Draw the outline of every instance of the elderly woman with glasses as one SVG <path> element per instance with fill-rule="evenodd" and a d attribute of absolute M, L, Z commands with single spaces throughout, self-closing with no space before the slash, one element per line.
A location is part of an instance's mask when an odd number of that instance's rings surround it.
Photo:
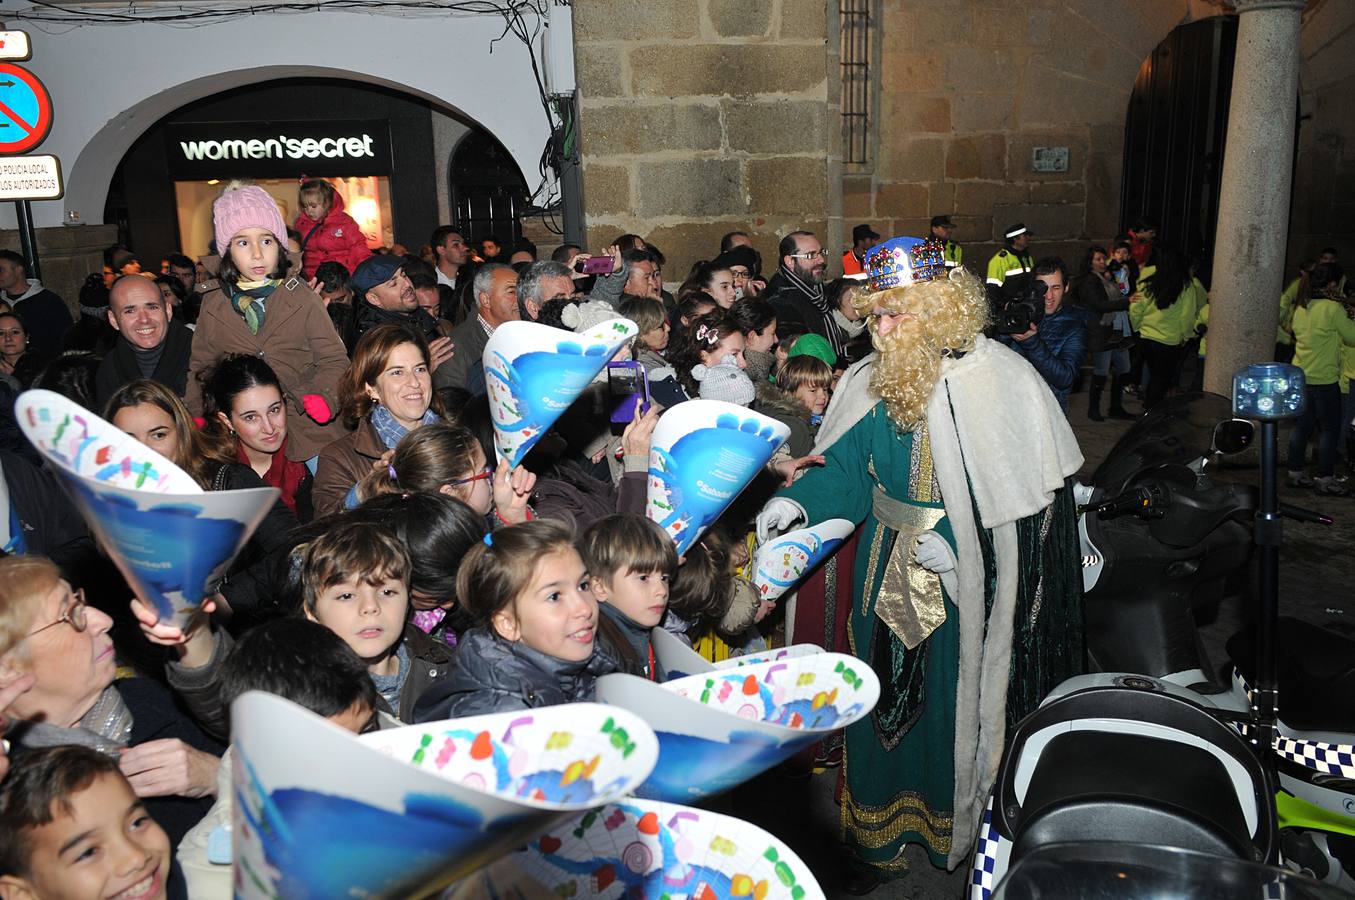
<path fill-rule="evenodd" d="M 8 739 L 14 753 L 48 746 L 77 744 L 113 755 L 154 818 L 176 843 L 211 807 L 222 749 L 177 708 L 168 692 L 153 680 L 137 678 L 115 681 L 117 665 L 109 631 L 113 620 L 100 610 L 87 606 L 82 592 L 73 590 L 52 562 L 36 555 L 0 558 L 0 648 L 9 647 L 0 656 L 0 698 L 18 686 L 29 685 L 9 703 Z"/>

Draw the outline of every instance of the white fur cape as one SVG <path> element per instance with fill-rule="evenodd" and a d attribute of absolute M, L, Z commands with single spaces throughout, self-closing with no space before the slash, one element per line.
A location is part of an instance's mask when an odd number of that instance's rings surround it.
<path fill-rule="evenodd" d="M 952 870 L 967 859 L 1001 758 L 1005 731 L 1005 713 L 1019 562 L 1016 521 L 1047 508 L 1066 478 L 1079 470 L 1084 460 L 1070 425 L 1045 382 L 1022 357 L 995 341 L 979 336 L 974 350 L 958 359 L 945 358 L 926 412 L 934 468 L 956 541 L 957 565 L 953 600 L 959 612 L 960 645 L 956 717 L 954 820 L 948 867 Z M 875 358 L 874 353 L 844 373 L 828 409 L 813 452 L 825 452 L 881 400 L 869 386 Z M 989 620 L 984 622 L 984 572 L 973 510 L 976 505 L 982 526 L 992 530 L 997 566 L 997 590 Z"/>

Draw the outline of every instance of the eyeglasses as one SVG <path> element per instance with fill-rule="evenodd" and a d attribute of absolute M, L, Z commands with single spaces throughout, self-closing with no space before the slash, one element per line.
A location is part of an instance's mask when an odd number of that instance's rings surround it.
<path fill-rule="evenodd" d="M 800 253 L 790 254 L 792 258 L 811 260 L 812 259 L 821 258 L 825 255 L 821 249 L 820 250 L 808 251 Z"/>
<path fill-rule="evenodd" d="M 482 472 L 467 478 L 448 482 L 449 486 L 457 486 L 475 482 L 476 481 L 490 479 L 493 475 L 494 470 L 487 465 Z"/>
<path fill-rule="evenodd" d="M 72 591 L 72 603 L 60 618 L 29 633 L 29 638 L 46 630 L 62 624 L 69 624 L 76 633 L 83 633 L 87 626 L 87 606 L 82 588 Z"/>

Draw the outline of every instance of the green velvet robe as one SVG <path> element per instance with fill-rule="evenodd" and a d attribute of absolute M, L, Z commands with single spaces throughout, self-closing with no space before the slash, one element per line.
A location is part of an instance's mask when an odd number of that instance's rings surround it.
<path fill-rule="evenodd" d="M 900 433 L 880 403 L 826 451 L 826 465 L 810 470 L 793 486 L 779 493 L 805 507 L 809 523 L 841 516 L 864 525 L 857 551 L 848 633 L 851 652 L 870 664 L 882 682 L 881 698 L 872 714 L 847 729 L 843 767 L 845 780 L 841 818 L 843 840 L 861 862 L 892 872 L 906 868 L 902 852 L 906 843 L 922 843 L 935 866 L 944 867 L 951 847 L 954 792 L 955 714 L 959 643 L 958 612 L 946 596 L 946 621 L 911 652 L 875 614 L 874 604 L 897 533 L 878 521 L 872 511 L 872 496 L 877 486 L 894 499 L 925 507 L 942 507 L 925 430 Z M 1081 587 L 1075 513 L 1070 491 L 1066 487 L 1047 510 L 1017 522 L 1021 560 L 1007 716 L 1009 726 L 1034 709 L 1053 686 L 1082 671 Z M 996 578 L 990 530 L 979 529 L 987 576 L 986 601 L 991 605 Z M 955 547 L 948 518 L 933 527 Z"/>

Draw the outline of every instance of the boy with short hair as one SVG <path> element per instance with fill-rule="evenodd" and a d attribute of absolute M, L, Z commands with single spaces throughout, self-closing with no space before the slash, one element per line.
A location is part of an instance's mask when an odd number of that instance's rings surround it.
<path fill-rule="evenodd" d="M 185 898 L 181 877 L 173 870 L 169 837 L 148 813 L 113 759 L 83 745 L 63 745 L 28 752 L 17 757 L 0 790 L 0 897 L 4 900 L 105 900 L 115 896 L 122 900 L 159 900 Z"/>
<path fill-rule="evenodd" d="M 650 631 L 661 623 L 667 611 L 669 584 L 679 565 L 673 543 L 657 524 L 642 516 L 618 514 L 602 518 L 587 529 L 579 540 L 578 549 L 589 575 L 593 593 L 600 605 L 599 633 L 629 667 L 656 681 L 664 681 L 664 673 L 655 660 L 650 637 Z"/>

